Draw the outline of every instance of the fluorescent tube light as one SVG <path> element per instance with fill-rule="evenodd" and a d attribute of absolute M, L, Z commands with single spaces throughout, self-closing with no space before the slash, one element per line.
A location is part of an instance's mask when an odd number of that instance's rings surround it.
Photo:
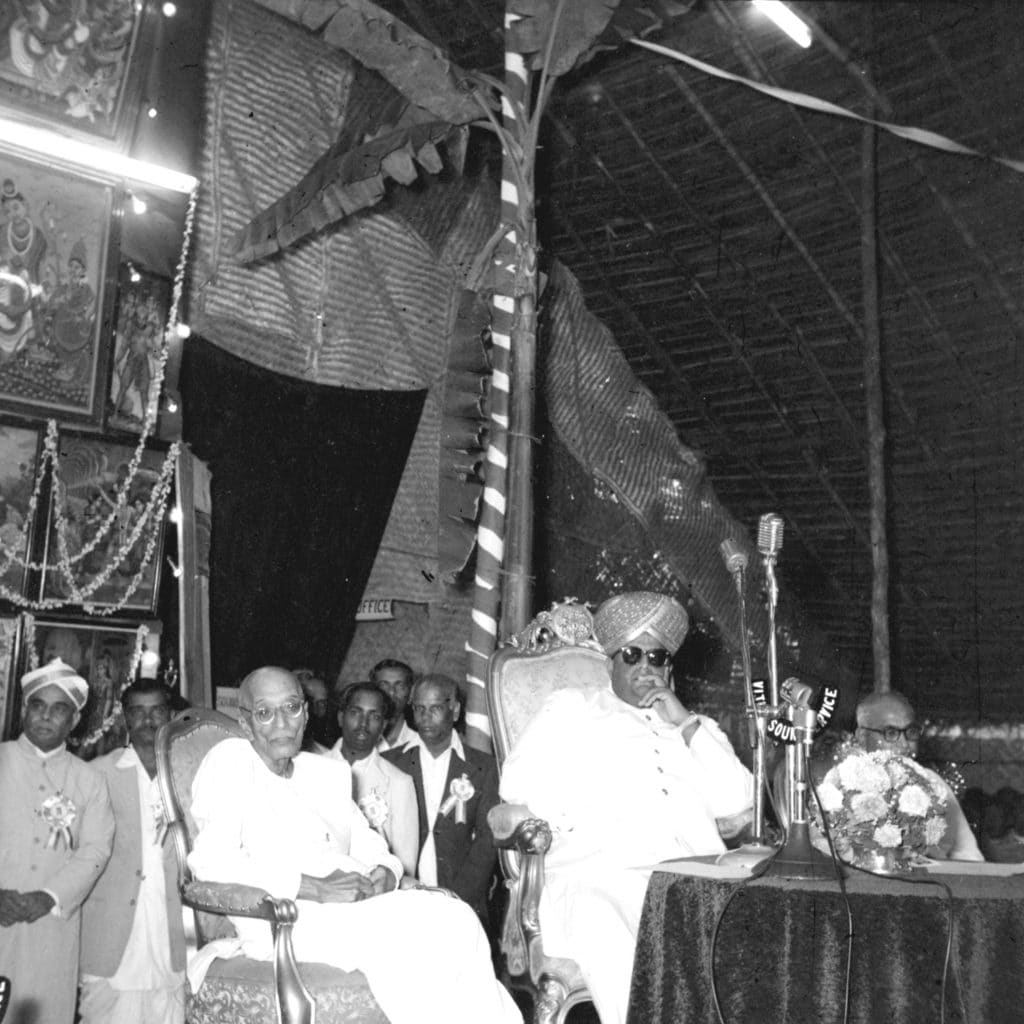
<path fill-rule="evenodd" d="M 753 6 L 760 11 L 771 20 L 801 47 L 808 48 L 811 44 L 812 39 L 809 27 L 780 0 L 752 0 Z"/>

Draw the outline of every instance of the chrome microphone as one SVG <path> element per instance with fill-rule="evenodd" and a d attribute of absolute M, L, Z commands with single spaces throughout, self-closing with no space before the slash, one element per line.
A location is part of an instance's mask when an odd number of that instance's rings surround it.
<path fill-rule="evenodd" d="M 764 566 L 767 585 L 769 621 L 768 652 L 768 662 L 771 705 L 778 706 L 779 700 L 778 664 L 775 617 L 778 601 L 778 589 L 775 573 L 775 561 L 782 546 L 784 523 L 781 517 L 773 513 L 766 513 L 759 518 L 757 550 L 763 555 Z"/>
<path fill-rule="evenodd" d="M 782 547 L 784 532 L 784 520 L 775 513 L 766 513 L 759 518 L 757 547 L 759 552 L 766 556 L 773 557 L 777 556 Z"/>

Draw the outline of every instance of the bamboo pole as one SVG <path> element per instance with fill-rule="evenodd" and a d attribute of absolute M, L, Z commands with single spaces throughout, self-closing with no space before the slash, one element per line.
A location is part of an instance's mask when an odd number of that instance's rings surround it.
<path fill-rule="evenodd" d="M 871 603 L 872 647 L 875 693 L 888 693 L 891 689 L 891 673 L 888 601 L 889 571 L 886 526 L 885 443 L 886 437 L 882 381 L 877 228 L 877 132 L 873 125 L 865 125 L 862 134 L 862 192 L 861 253 L 865 348 L 864 363 L 865 397 L 868 440 L 868 476 L 870 507 L 870 535 L 873 573 Z M 870 26 L 871 10 L 866 14 Z"/>

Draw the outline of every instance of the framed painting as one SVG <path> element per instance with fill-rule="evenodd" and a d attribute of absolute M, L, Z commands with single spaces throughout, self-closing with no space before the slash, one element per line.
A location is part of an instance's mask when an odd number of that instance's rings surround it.
<path fill-rule="evenodd" d="M 81 719 L 68 743 L 83 757 L 91 757 L 124 744 L 126 739 L 123 721 L 119 720 L 117 726 L 107 732 L 96 742 L 84 746 L 82 740 L 98 729 L 113 710 L 123 688 L 127 684 L 135 649 L 137 630 L 135 626 L 92 622 L 50 620 L 39 618 L 35 623 L 32 640 L 40 666 L 58 656 L 77 671 L 89 684 L 89 694 Z M 28 671 L 28 654 L 26 650 L 22 670 Z"/>
<path fill-rule="evenodd" d="M 115 245 L 111 235 L 115 202 L 121 204 L 113 186 L 9 154 L 0 148 L 0 399 L 0 403 L 13 410 L 41 418 L 98 421 L 102 413 L 101 388 L 105 381 L 109 312 L 113 291 L 109 286 Z"/>
<path fill-rule="evenodd" d="M 111 381 L 107 400 L 108 424 L 109 428 L 141 433 L 148 410 L 152 412 L 155 426 L 160 396 L 157 376 L 164 333 L 171 302 L 173 282 L 169 279 L 138 270 L 122 262 L 119 274 Z"/>
<path fill-rule="evenodd" d="M 18 666 L 18 648 L 20 632 L 20 616 L 12 615 L 0 615 L 0 740 L 10 739 L 17 720 L 16 685 L 15 673 Z"/>
<path fill-rule="evenodd" d="M 25 594 L 27 572 L 23 564 L 31 550 L 35 525 L 31 520 L 29 505 L 37 474 L 42 441 L 42 432 L 35 428 L 0 423 L 0 596 L 6 596 L 5 590 L 20 596 Z"/>
<path fill-rule="evenodd" d="M 106 579 L 88 596 L 88 603 L 98 607 L 121 606 L 128 612 L 151 612 L 155 606 L 163 557 L 164 516 L 154 523 L 147 523 L 133 544 L 130 539 L 158 481 L 165 454 L 148 448 L 127 494 L 127 501 L 118 506 L 116 496 L 126 477 L 135 448 L 94 438 L 62 435 L 59 441 L 60 483 L 51 496 L 47 526 L 41 597 L 71 599 L 72 594 L 65 571 L 60 567 L 57 510 L 63 521 L 69 564 L 76 587 L 83 589 L 102 575 Z M 145 555 L 153 535 L 156 530 L 152 556 L 147 563 Z"/>
<path fill-rule="evenodd" d="M 0 48 L 0 103 L 22 115 L 29 114 L 62 130 L 126 145 L 138 111 L 142 76 L 148 66 L 157 16 L 153 2 L 139 3 L 134 0 L 10 0 L 0 5 L 0 31 L 5 45 Z"/>

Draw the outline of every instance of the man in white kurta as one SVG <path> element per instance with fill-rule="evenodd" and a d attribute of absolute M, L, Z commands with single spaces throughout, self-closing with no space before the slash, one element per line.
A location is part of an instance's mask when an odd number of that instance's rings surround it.
<path fill-rule="evenodd" d="M 157 729 L 171 718 L 170 690 L 151 679 L 131 684 L 120 696 L 131 745 L 99 757 L 92 763 L 106 781 L 116 821 L 114 845 L 109 862 L 84 905 L 82 917 L 80 1024 L 183 1024 L 185 1003 L 185 940 L 174 850 L 163 824 L 163 812 L 156 774 L 155 739 Z"/>
<path fill-rule="evenodd" d="M 104 780 L 93 768 L 68 752 L 64 740 L 77 723 L 88 692 L 86 682 L 67 665 L 57 660 L 22 677 L 22 735 L 16 740 L 0 744 L 0 972 L 11 980 L 11 998 L 5 1024 L 73 1024 L 79 964 L 80 906 L 109 858 L 114 832 L 114 820 Z"/>
<path fill-rule="evenodd" d="M 856 711 L 857 728 L 854 734 L 854 743 L 870 753 L 877 750 L 885 750 L 916 759 L 921 731 L 916 722 L 916 713 L 904 695 L 894 690 L 883 693 L 871 693 L 859 702 Z M 944 789 L 946 800 L 946 832 L 938 847 L 929 850 L 930 855 L 949 860 L 984 861 L 975 836 L 952 789 L 938 774 L 922 766 L 939 788 Z"/>
<path fill-rule="evenodd" d="M 423 890 L 393 891 L 402 867 L 352 801 L 350 771 L 346 762 L 299 752 L 306 716 L 298 681 L 283 668 L 259 669 L 244 680 L 240 693 L 241 723 L 251 740 L 223 740 L 208 753 L 194 778 L 192 812 L 199 830 L 188 862 L 198 879 L 257 885 L 276 897 L 298 899 L 299 916 L 293 933 L 296 958 L 363 972 L 378 1003 L 393 1024 L 467 1024 L 521 1022 L 521 1014 L 493 974 L 487 940 L 471 909 L 447 895 Z M 267 922 L 233 918 L 244 954 L 270 960 L 273 948 Z"/>
<path fill-rule="evenodd" d="M 715 820 L 742 814 L 752 803 L 752 778 L 719 728 L 711 719 L 690 713 L 670 690 L 671 657 L 684 639 L 688 622 L 684 608 L 669 598 L 647 592 L 621 595 L 604 603 L 595 616 L 594 631 L 609 657 L 610 688 L 588 696 L 573 690 L 555 693 L 523 732 L 502 768 L 501 795 L 505 800 L 528 805 L 531 813 L 549 821 L 554 841 L 545 862 L 546 878 L 541 900 L 540 915 L 545 953 L 577 960 L 604 1024 L 620 1024 L 625 1018 L 636 938 L 651 867 L 663 860 L 720 852 L 725 848 Z"/>

